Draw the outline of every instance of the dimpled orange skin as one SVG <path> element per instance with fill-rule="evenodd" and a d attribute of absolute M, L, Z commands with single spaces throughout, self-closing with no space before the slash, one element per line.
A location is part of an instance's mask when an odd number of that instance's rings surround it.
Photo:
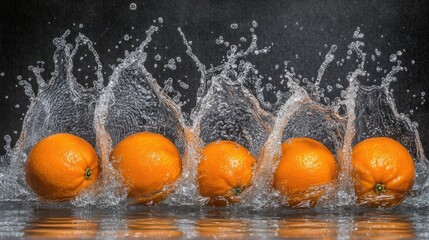
<path fill-rule="evenodd" d="M 246 188 L 251 185 L 251 183 L 253 176 L 253 167 L 256 162 L 256 160 L 250 152 L 244 147 L 232 141 L 224 140 L 219 140 L 209 144 L 204 148 L 198 168 L 198 179 L 199 191 L 202 196 L 213 198 L 213 205 L 215 206 L 219 205 L 217 197 L 225 198 L 230 203 L 238 201 L 237 196 Z"/>
<path fill-rule="evenodd" d="M 323 191 L 320 191 L 313 194 L 304 193 L 311 187 L 316 187 L 321 186 L 335 180 L 337 172 L 336 161 L 334 156 L 326 146 L 315 140 L 308 138 L 301 137 L 287 140 L 282 145 L 282 156 L 274 175 L 273 187 L 283 195 L 288 197 L 288 205 L 291 207 L 300 207 L 303 202 L 308 201 L 310 204 L 305 207 L 312 207 L 316 205 Z"/>
<path fill-rule="evenodd" d="M 353 147 L 352 156 L 352 175 L 354 182 L 354 189 L 357 196 L 357 204 L 361 204 L 373 207 L 389 207 L 401 203 L 405 195 L 412 187 L 414 183 L 415 173 L 414 160 L 405 147 L 398 142 L 392 139 L 384 137 L 377 137 L 364 140 Z"/>
<path fill-rule="evenodd" d="M 111 160 L 113 165 L 122 175 L 129 190 L 128 196 L 135 199 L 135 203 L 144 204 L 154 204 L 165 199 L 173 189 L 164 189 L 176 181 L 181 176 L 182 166 L 180 153 L 176 146 L 170 140 L 159 134 L 148 132 L 139 132 L 125 138 L 117 144 L 111 154 Z"/>
<path fill-rule="evenodd" d="M 26 181 L 30 187 L 40 198 L 50 200 L 68 200 L 73 198 L 78 195 L 81 190 L 87 187 L 96 181 L 98 177 L 100 169 L 99 168 L 97 155 L 92 145 L 83 139 L 74 135 L 65 133 L 59 133 L 47 137 L 38 142 L 29 153 L 25 167 L 25 173 Z"/>

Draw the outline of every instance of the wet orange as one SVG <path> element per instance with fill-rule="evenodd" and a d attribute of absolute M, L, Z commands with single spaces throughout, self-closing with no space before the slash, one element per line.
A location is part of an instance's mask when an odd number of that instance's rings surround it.
<path fill-rule="evenodd" d="M 357 204 L 362 204 L 375 207 L 380 206 L 387 207 L 397 205 L 402 201 L 406 194 L 412 187 L 414 183 L 415 173 L 414 160 L 405 147 L 398 142 L 392 139 L 384 137 L 377 137 L 364 140 L 353 147 L 352 156 L 352 177 L 354 181 L 354 189 L 357 196 Z"/>
<path fill-rule="evenodd" d="M 180 177 L 182 168 L 180 153 L 176 146 L 170 140 L 159 134 L 148 132 L 139 132 L 125 138 L 117 144 L 111 154 L 112 165 L 121 173 L 124 181 L 129 191 L 128 196 L 134 199 L 135 203 L 146 204 L 153 204 L 165 199 L 173 189 L 172 184 Z"/>
<path fill-rule="evenodd" d="M 336 179 L 336 161 L 334 156 L 326 146 L 315 140 L 303 137 L 286 140 L 282 145 L 282 156 L 274 175 L 273 187 L 283 195 L 287 197 L 289 207 L 312 207 L 316 205 L 319 199 L 325 191 L 317 188 L 329 183 Z"/>
<path fill-rule="evenodd" d="M 253 167 L 256 162 L 256 160 L 250 152 L 244 147 L 232 141 L 220 140 L 209 144 L 204 148 L 198 168 L 198 179 L 199 191 L 202 196 L 211 198 L 210 205 L 223 205 L 235 202 L 239 200 L 238 197 L 243 190 L 250 186 L 253 176 Z"/>
<path fill-rule="evenodd" d="M 73 198 L 78 195 L 81 190 L 87 187 L 97 180 L 99 173 L 99 168 L 97 155 L 93 147 L 88 142 L 81 138 L 71 134 L 64 133 L 60 133 L 49 136 L 43 139 L 36 144 L 29 153 L 25 168 L 25 173 L 26 181 L 34 192 L 44 199 L 57 200 L 68 200 Z"/>

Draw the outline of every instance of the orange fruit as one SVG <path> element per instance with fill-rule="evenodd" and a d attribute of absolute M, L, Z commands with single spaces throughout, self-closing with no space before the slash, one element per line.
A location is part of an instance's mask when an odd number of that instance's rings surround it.
<path fill-rule="evenodd" d="M 113 167 L 119 171 L 123 178 L 124 182 L 128 188 L 128 196 L 134 199 L 135 203 L 148 204 L 153 204 L 165 199 L 173 189 L 171 185 L 180 177 L 182 168 L 181 158 L 180 153 L 176 146 L 170 140 L 159 134 L 148 132 L 139 132 L 125 138 L 117 144 L 111 154 L 111 159 Z"/>
<path fill-rule="evenodd" d="M 74 135 L 66 133 L 59 133 L 47 137 L 38 142 L 32 149 L 28 156 L 25 168 L 25 173 L 26 181 L 34 192 L 44 199 L 57 200 L 68 200 L 78 195 L 81 190 L 87 187 L 97 180 L 100 170 L 99 168 L 97 155 L 92 145 L 83 139 Z"/>
<path fill-rule="evenodd" d="M 232 141 L 222 140 L 218 140 L 207 145 L 204 149 L 198 167 L 198 179 L 199 191 L 202 196 L 211 198 L 210 199 L 209 205 L 220 206 L 239 201 L 238 197 L 243 190 L 250 186 L 253 175 L 253 167 L 256 162 L 256 160 L 250 152 L 244 147 Z"/>
<path fill-rule="evenodd" d="M 357 204 L 362 204 L 375 207 L 380 206 L 387 207 L 397 205 L 402 201 L 406 194 L 412 187 L 414 183 L 415 173 L 414 160 L 405 147 L 398 142 L 392 139 L 384 137 L 377 137 L 364 140 L 353 147 L 352 156 L 352 177 L 354 181 L 354 189 L 357 196 Z"/>
<path fill-rule="evenodd" d="M 316 189 L 336 179 L 336 161 L 334 156 L 326 146 L 315 140 L 303 137 L 286 140 L 282 145 L 282 157 L 274 173 L 273 187 L 283 195 L 287 197 L 287 202 L 290 207 L 312 207 L 316 205 L 319 199 L 325 191 L 323 188 Z"/>

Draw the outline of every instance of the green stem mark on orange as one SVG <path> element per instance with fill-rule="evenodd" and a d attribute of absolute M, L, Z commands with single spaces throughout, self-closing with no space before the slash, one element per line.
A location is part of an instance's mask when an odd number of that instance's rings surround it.
<path fill-rule="evenodd" d="M 232 191 L 233 195 L 236 196 L 240 195 L 244 190 L 244 188 L 242 187 L 235 187 L 237 188 L 233 188 Z"/>
<path fill-rule="evenodd" d="M 92 175 L 92 173 L 90 169 L 91 168 L 86 168 L 85 173 L 85 179 L 87 180 L 91 179 Z"/>
<path fill-rule="evenodd" d="M 385 185 L 383 184 L 377 183 L 374 188 L 375 192 L 379 194 L 380 193 L 384 193 L 385 191 Z"/>

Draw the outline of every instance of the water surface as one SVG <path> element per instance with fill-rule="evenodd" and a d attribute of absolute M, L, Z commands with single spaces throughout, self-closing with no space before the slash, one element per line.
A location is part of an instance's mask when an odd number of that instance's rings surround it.
<path fill-rule="evenodd" d="M 53 205 L 30 203 L 2 202 L 0 206 L 2 212 L 0 222 L 0 238 L 4 239 L 17 238 L 88 238 L 92 239 L 99 238 L 121 239 L 126 238 L 177 238 L 181 239 L 200 238 L 247 239 L 304 238 L 339 239 L 382 239 L 425 238 L 429 237 L 429 232 L 427 228 L 429 221 L 429 209 L 396 208 L 388 210 L 361 208 L 355 208 L 296 210 L 282 208 L 259 210 L 233 207 L 227 208 L 216 208 L 196 206 L 154 206 L 150 207 L 142 206 L 130 206 L 119 208 L 100 209 L 92 207 L 78 208 L 67 204 Z"/>

